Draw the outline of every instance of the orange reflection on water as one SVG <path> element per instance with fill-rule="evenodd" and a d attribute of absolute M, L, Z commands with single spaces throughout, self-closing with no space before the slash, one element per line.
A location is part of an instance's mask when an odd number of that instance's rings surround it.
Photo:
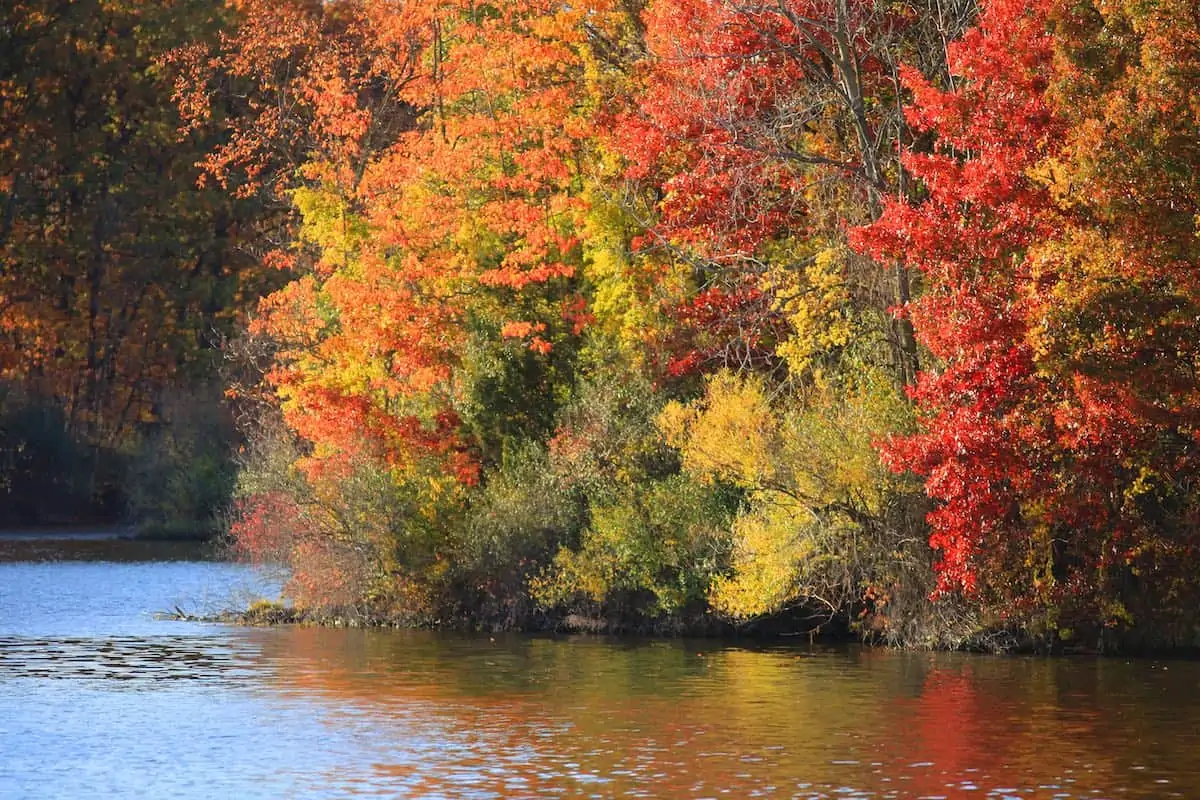
<path fill-rule="evenodd" d="M 390 787 L 413 796 L 525 797 L 535 795 L 682 797 L 705 796 L 861 797 L 962 796 L 1082 797 L 1110 791 L 1133 797 L 1164 797 L 1170 790 L 1200 789 L 1194 758 L 1200 737 L 1193 725 L 1170 725 L 1174 742 L 1152 758 L 1127 739 L 1128 722 L 1103 713 L 1115 686 L 1126 685 L 1132 675 L 1082 662 L 897 653 L 856 649 L 750 649 L 689 642 L 620 642 L 595 639 L 466 636 L 298 628 L 262 632 L 262 649 L 272 680 L 285 694 L 320 698 L 324 723 L 340 731 L 361 729 L 371 768 L 355 776 L 339 775 L 375 792 Z M 1152 693 L 1130 701 L 1153 707 Z M 1197 709 L 1195 691 L 1185 701 Z"/>

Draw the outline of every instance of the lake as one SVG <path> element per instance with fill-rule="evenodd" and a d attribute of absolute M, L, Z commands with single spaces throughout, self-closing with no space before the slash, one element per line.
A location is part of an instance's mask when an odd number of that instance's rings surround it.
<path fill-rule="evenodd" d="M 1200 663 L 1183 660 L 1000 657 L 695 640 L 624 640 L 299 628 L 253 629 L 155 619 L 155 611 L 212 613 L 274 590 L 271 580 L 244 566 L 203 559 L 196 548 L 109 541 L 8 541 L 0 541 L 0 798 L 259 798 L 774 797 L 829 798 L 973 797 L 1116 798 L 1200 797 Z"/>

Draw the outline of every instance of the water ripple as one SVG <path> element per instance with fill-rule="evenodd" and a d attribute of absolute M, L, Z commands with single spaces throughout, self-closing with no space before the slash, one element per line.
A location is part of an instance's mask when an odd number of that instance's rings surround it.
<path fill-rule="evenodd" d="M 33 679 L 143 682 L 186 681 L 210 683 L 239 682 L 256 673 L 249 655 L 217 637 L 172 636 L 140 637 L 129 636 L 40 638 L 0 636 L 0 681 L 15 679 Z"/>
<path fill-rule="evenodd" d="M 300 628 L 256 630 L 155 620 L 152 611 L 222 602 L 251 577 L 242 567 L 188 562 L 12 562 L 0 563 L 0 798 L 156 798 L 509 797 L 740 797 L 855 798 L 953 797 L 1046 798 L 1200 796 L 1200 663 L 1074 659 L 1005 659 L 844 649 L 753 648 L 713 642 L 630 642 Z"/>

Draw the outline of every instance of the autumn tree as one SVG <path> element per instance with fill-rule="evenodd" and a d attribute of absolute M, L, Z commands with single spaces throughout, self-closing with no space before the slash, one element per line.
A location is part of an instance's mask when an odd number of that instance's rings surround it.
<path fill-rule="evenodd" d="M 945 80 L 944 45 L 970 21 L 973 5 L 824 2 L 737 3 L 720 0 L 662 0 L 648 4 L 644 13 L 646 54 L 636 67 L 632 99 L 616 111 L 610 147 L 625 160 L 624 206 L 642 227 L 624 263 L 631 276 L 651 265 L 671 292 L 660 294 L 660 336 L 647 343 L 661 372 L 691 406 L 671 412 L 670 438 L 684 455 L 684 470 L 697 479 L 736 485 L 746 494 L 743 512 L 733 524 L 733 563 L 711 600 L 732 617 L 771 615 L 808 601 L 842 620 L 855 609 L 881 609 L 904 592 L 916 601 L 898 616 L 929 611 L 921 596 L 929 579 L 929 552 L 919 533 L 920 503 L 908 482 L 886 480 L 871 441 L 908 427 L 903 387 L 914 380 L 919 354 L 905 307 L 912 293 L 908 267 L 893 257 L 876 260 L 848 247 L 846 229 L 876 220 L 887 197 L 906 196 L 914 189 L 898 161 L 899 149 L 913 140 L 902 110 L 908 97 L 899 79 L 900 63 L 910 61 L 935 80 Z M 771 448 L 780 479 L 764 483 L 727 464 L 686 457 L 700 449 L 744 455 L 755 439 L 732 421 L 743 415 L 771 420 L 789 444 Z M 831 469 L 832 463 L 857 464 L 861 469 Z"/>
<path fill-rule="evenodd" d="M 232 102 L 228 141 L 210 155 L 209 174 L 236 192 L 264 192 L 289 204 L 296 220 L 288 243 L 267 258 L 292 270 L 293 281 L 264 300 L 251 332 L 270 339 L 277 351 L 269 378 L 288 429 L 303 445 L 293 453 L 308 486 L 278 486 L 310 507 L 317 535 L 372 551 L 382 586 L 416 576 L 443 584 L 456 579 L 445 558 L 461 546 L 463 514 L 479 481 L 525 441 L 547 439 L 574 380 L 571 364 L 588 317 L 579 276 L 590 115 L 596 110 L 587 79 L 594 39 L 610 24 L 603 3 L 579 9 L 531 2 L 492 8 L 451 2 L 434 5 L 377 3 L 285 4 L 246 2 L 236 7 L 242 23 L 212 54 L 193 48 L 176 56 L 188 77 L 180 84 L 180 102 L 200 121 Z M 364 519 L 367 485 L 391 511 Z M 249 494 L 274 491 L 250 480 Z"/>
<path fill-rule="evenodd" d="M 237 536 L 251 553 L 276 553 L 295 567 L 293 595 L 314 606 L 367 599 L 374 608 L 444 620 L 484 613 L 511 625 L 542 611 L 677 615 L 704 603 L 739 621 L 823 603 L 828 615 L 897 641 L 958 644 L 979 627 L 978 610 L 1049 630 L 1129 622 L 1165 598 L 1146 576 L 1162 576 L 1162 591 L 1187 597 L 1193 526 L 1193 307 L 1192 33 L 1169 3 L 1091 6 L 993 1 L 974 22 L 975 4 L 655 0 L 647 4 L 288 2 L 245 0 L 232 5 L 240 24 L 215 47 L 178 50 L 179 100 L 191 121 L 225 130 L 206 162 L 208 179 L 278 209 L 259 230 L 263 262 L 283 267 L 290 283 L 264 300 L 250 329 L 272 355 L 266 385 L 277 401 L 279 435 L 253 442 Z M 896 471 L 918 473 L 933 504 L 929 517 L 910 476 L 887 473 L 875 447 Z M 933 551 L 941 600 L 931 606 Z"/>
<path fill-rule="evenodd" d="M 699 349 L 726 366 L 790 362 L 799 376 L 836 356 L 852 338 L 866 342 L 882 336 L 891 348 L 883 354 L 901 383 L 911 381 L 917 356 L 908 320 L 888 310 L 903 305 L 912 293 L 904 265 L 874 264 L 845 249 L 845 227 L 876 219 L 884 197 L 909 190 L 895 157 L 909 136 L 901 111 L 905 98 L 897 78 L 901 60 L 917 59 L 929 75 L 941 75 L 942 37 L 952 37 L 970 18 L 970 4 L 919 5 L 836 2 L 741 3 L 724 0 L 662 0 L 649 5 L 645 13 L 648 56 L 638 105 L 617 130 L 618 149 L 629 159 L 631 175 L 659 187 L 650 242 L 689 258 L 696 280 L 694 295 L 681 299 L 682 328 L 726 328 L 741 348 L 711 342 Z"/>
<path fill-rule="evenodd" d="M 935 153 L 907 156 L 906 164 L 928 191 L 923 203 L 890 205 L 880 223 L 861 233 L 861 244 L 879 255 L 903 258 L 926 275 L 930 290 L 912 306 L 917 327 L 940 367 L 923 375 L 914 393 L 923 417 L 923 431 L 886 447 L 893 465 L 921 473 L 937 506 L 930 516 L 933 543 L 942 553 L 940 585 L 1064 639 L 1081 627 L 1094 639 L 1102 629 L 1149 622 L 1167 639 L 1189 635 L 1185 600 L 1195 589 L 1187 568 L 1195 553 L 1195 361 L 1194 314 L 1195 148 L 1187 142 L 1195 121 L 1184 109 L 1196 86 L 1194 27 L 1171 4 L 1105 6 L 992 2 L 977 27 L 952 49 L 956 87 L 940 91 L 910 72 L 906 77 L 916 96 L 912 122 L 938 136 Z"/>
<path fill-rule="evenodd" d="M 212 341 L 267 284 L 239 250 L 240 230 L 252 209 L 217 192 L 195 190 L 196 162 L 213 142 L 208 128 L 179 138 L 180 117 L 170 100 L 171 83 L 159 59 L 185 42 L 215 38 L 223 16 L 209 3 L 176 2 L 151 6 L 115 0 L 76 3 L 20 2 L 7 4 L 0 14 L 0 351 L 0 375 L 13 402 L 61 406 L 60 435 L 83 443 L 73 459 L 93 464 L 82 494 L 116 492 L 117 477 L 95 460 L 96 452 L 127 449 L 138 432 L 163 422 L 161 399 L 170 386 L 199 384 L 213 377 Z M 52 468 L 66 473 L 79 465 L 61 463 Z M 21 430 L 9 444 L 20 449 Z"/>

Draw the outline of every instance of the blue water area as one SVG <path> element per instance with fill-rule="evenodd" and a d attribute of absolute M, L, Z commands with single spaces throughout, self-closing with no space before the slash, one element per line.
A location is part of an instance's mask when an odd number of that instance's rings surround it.
<path fill-rule="evenodd" d="M 277 581 L 246 566 L 212 561 L 199 553 L 94 544 L 3 553 L 0 562 L 0 798 L 673 797 L 901 798 L 906 797 L 1200 797 L 1200 665 L 1187 661 L 1004 658 L 843 648 L 765 646 L 739 642 L 618 640 L 303 628 L 254 629 L 163 620 L 155 612 L 213 613 L 278 593 Z"/>

